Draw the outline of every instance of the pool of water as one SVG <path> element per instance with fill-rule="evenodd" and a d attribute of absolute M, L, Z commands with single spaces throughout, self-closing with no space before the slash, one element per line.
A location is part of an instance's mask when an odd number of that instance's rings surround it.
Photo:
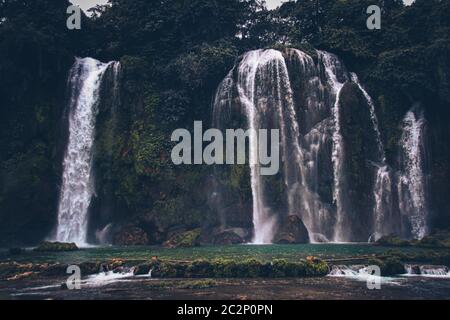
<path fill-rule="evenodd" d="M 86 261 L 102 261 L 117 258 L 133 260 L 148 260 L 155 255 L 160 259 L 178 260 L 215 259 L 219 258 L 228 259 L 236 259 L 255 258 L 262 261 L 269 261 L 275 259 L 285 259 L 289 261 L 297 261 L 308 256 L 315 256 L 324 259 L 336 259 L 357 257 L 371 255 L 379 255 L 392 250 L 408 253 L 418 253 L 436 251 L 431 249 L 407 247 L 399 248 L 384 247 L 367 244 L 302 244 L 300 245 L 245 245 L 223 246 L 206 246 L 202 247 L 170 249 L 166 248 L 149 246 L 145 247 L 100 247 L 84 248 L 77 251 L 69 252 L 45 253 L 35 252 L 30 249 L 19 255 L 10 255 L 6 249 L 0 249 L 0 261 L 10 261 L 44 263 L 78 263 Z"/>

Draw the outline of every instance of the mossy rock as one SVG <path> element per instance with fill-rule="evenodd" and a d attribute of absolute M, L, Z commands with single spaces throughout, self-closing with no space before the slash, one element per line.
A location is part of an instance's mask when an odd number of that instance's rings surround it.
<path fill-rule="evenodd" d="M 450 248 L 450 231 L 443 230 L 445 231 L 439 231 L 431 235 L 427 236 L 420 240 L 415 239 L 410 241 L 402 239 L 395 235 L 391 235 L 385 236 L 379 239 L 376 243 L 377 245 L 388 246 L 415 246 L 419 247 L 442 248 Z"/>
<path fill-rule="evenodd" d="M 114 236 L 113 240 L 113 244 L 121 246 L 141 246 L 149 244 L 147 232 L 138 227 L 125 227 L 117 233 Z"/>
<path fill-rule="evenodd" d="M 405 272 L 404 264 L 398 259 L 393 257 L 390 257 L 385 260 L 380 267 L 382 276 L 391 276 L 398 275 L 406 273 Z"/>
<path fill-rule="evenodd" d="M 425 247 L 435 247 L 450 248 L 450 231 L 448 230 L 442 230 L 430 235 L 425 237 L 419 241 L 418 241 L 417 245 Z"/>
<path fill-rule="evenodd" d="M 213 243 L 215 245 L 231 245 L 244 243 L 244 239 L 233 231 L 225 231 L 223 232 L 218 234 L 214 236 Z"/>
<path fill-rule="evenodd" d="M 295 263 L 280 259 L 272 262 L 262 262 L 254 258 L 241 260 L 219 259 L 211 261 L 203 260 L 199 260 L 191 262 L 158 262 L 158 265 L 153 267 L 152 277 L 157 278 L 256 278 L 260 277 L 264 278 L 307 277 L 325 276 L 329 270 L 328 264 L 322 260 L 306 261 Z M 144 274 L 148 273 L 149 267 L 146 265 L 141 267 Z"/>
<path fill-rule="evenodd" d="M 384 236 L 382 237 L 378 240 L 376 242 L 377 245 L 386 246 L 410 246 L 411 244 L 409 241 L 402 239 L 397 236 L 392 234 L 393 235 Z"/>
<path fill-rule="evenodd" d="M 46 241 L 42 242 L 39 246 L 34 249 L 34 251 L 41 252 L 58 252 L 71 251 L 75 251 L 79 249 L 75 243 L 51 242 L 47 241 Z"/>
<path fill-rule="evenodd" d="M 290 215 L 282 220 L 281 225 L 278 231 L 275 235 L 274 242 L 278 244 L 294 244 L 309 243 L 309 238 L 308 231 L 303 222 L 298 216 L 294 215 Z"/>
<path fill-rule="evenodd" d="M 164 242 L 163 246 L 169 248 L 186 248 L 198 246 L 200 243 L 199 239 L 201 233 L 201 229 L 195 229 L 193 230 L 173 235 L 170 239 L 165 242 Z"/>
<path fill-rule="evenodd" d="M 405 273 L 405 269 L 404 265 L 398 257 L 389 257 L 383 260 L 376 258 L 372 258 L 368 260 L 368 265 L 377 266 L 380 268 L 381 275 L 384 276 L 393 276 L 403 274 Z"/>

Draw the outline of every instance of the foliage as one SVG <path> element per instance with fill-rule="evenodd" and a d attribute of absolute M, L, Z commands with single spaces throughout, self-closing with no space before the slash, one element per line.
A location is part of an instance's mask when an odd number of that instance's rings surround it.
<path fill-rule="evenodd" d="M 258 0 L 236 0 L 222 1 L 200 0 L 185 1 L 181 0 L 111 0 L 110 5 L 97 7 L 92 18 L 83 17 L 81 31 L 69 31 L 66 27 L 68 1 L 34 0 L 0 1 L 0 236 L 0 244 L 36 244 L 49 234 L 55 223 L 62 162 L 66 135 L 61 119 L 65 119 L 66 79 L 73 57 L 89 55 L 102 60 L 121 61 L 121 103 L 115 115 L 107 106 L 100 106 L 97 127 L 95 160 L 96 192 L 93 207 L 94 212 L 109 212 L 108 219 L 119 225 L 139 225 L 150 237 L 173 226 L 184 225 L 190 229 L 217 226 L 224 223 L 242 227 L 251 227 L 251 191 L 247 166 L 234 166 L 229 175 L 220 174 L 218 183 L 228 197 L 225 210 L 228 222 L 211 206 L 211 168 L 195 166 L 175 167 L 170 160 L 170 133 L 177 128 L 191 129 L 194 120 L 210 123 L 212 101 L 215 89 L 242 53 L 249 49 L 270 47 L 279 48 L 293 46 L 313 53 L 315 48 L 328 50 L 339 55 L 351 71 L 356 71 L 374 99 L 389 164 L 396 166 L 400 121 L 413 102 L 422 102 L 431 130 L 433 158 L 430 164 L 430 185 L 435 223 L 449 227 L 450 205 L 444 194 L 450 180 L 450 148 L 448 143 L 450 114 L 450 64 L 448 60 L 450 45 L 450 2 L 435 0 L 416 0 L 414 5 L 405 8 L 400 0 L 310 0 L 285 2 L 278 10 L 266 10 Z M 357 113 L 360 98 L 348 92 L 349 124 L 354 131 L 346 132 L 353 143 L 350 163 L 356 188 L 364 185 L 364 168 L 360 161 L 362 153 L 367 152 L 362 129 L 354 124 L 365 114 Z M 366 27 L 366 7 L 378 3 L 382 9 L 382 30 L 369 31 Z M 277 206 L 283 186 L 273 182 L 273 206 Z M 222 272 L 227 274 L 240 267 L 231 263 Z M 320 185 L 319 193 L 330 194 L 327 186 Z"/>

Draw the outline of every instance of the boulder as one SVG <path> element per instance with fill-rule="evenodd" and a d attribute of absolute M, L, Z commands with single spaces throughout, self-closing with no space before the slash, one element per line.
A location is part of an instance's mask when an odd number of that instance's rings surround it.
<path fill-rule="evenodd" d="M 378 245 L 385 246 L 409 246 L 410 244 L 410 242 L 406 240 L 402 239 L 397 236 L 393 234 L 390 235 L 381 237 L 381 238 L 376 241 L 377 246 Z"/>
<path fill-rule="evenodd" d="M 193 230 L 192 230 L 175 234 L 169 238 L 166 242 L 163 243 L 163 246 L 168 248 L 189 247 L 194 247 L 199 245 L 200 243 L 199 238 L 200 240 L 201 229 L 195 229 Z"/>
<path fill-rule="evenodd" d="M 78 248 L 75 243 L 71 243 L 55 242 L 43 241 L 39 246 L 34 249 L 34 251 L 43 252 L 57 252 L 70 251 L 74 251 L 78 250 Z"/>
<path fill-rule="evenodd" d="M 224 231 L 214 236 L 213 243 L 215 245 L 231 245 L 244 243 L 244 241 L 243 237 L 232 231 Z"/>
<path fill-rule="evenodd" d="M 393 276 L 403 274 L 405 273 L 405 268 L 402 262 L 398 259 L 393 257 L 390 257 L 384 260 L 383 263 L 380 267 L 382 276 Z"/>
<path fill-rule="evenodd" d="M 285 218 L 281 221 L 280 227 L 274 238 L 274 242 L 278 244 L 296 244 L 309 243 L 309 237 L 308 232 L 304 224 L 300 218 L 296 215 L 292 215 Z"/>
<path fill-rule="evenodd" d="M 230 229 L 226 229 L 223 231 L 228 231 L 232 232 L 236 234 L 240 237 L 245 240 L 247 238 L 248 238 L 250 233 L 248 229 L 240 228 L 228 228 Z"/>
<path fill-rule="evenodd" d="M 140 228 L 136 227 L 125 227 L 114 235 L 113 242 L 114 245 L 125 246 L 134 246 L 147 245 L 149 241 L 148 242 L 148 237 L 146 232 Z"/>
<path fill-rule="evenodd" d="M 152 267 L 151 263 L 142 263 L 136 266 L 135 265 L 134 271 L 134 275 L 147 275 L 149 274 Z"/>

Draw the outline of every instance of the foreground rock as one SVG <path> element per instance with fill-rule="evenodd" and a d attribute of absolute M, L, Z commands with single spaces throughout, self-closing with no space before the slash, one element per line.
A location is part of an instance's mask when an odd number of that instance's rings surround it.
<path fill-rule="evenodd" d="M 46 242 L 42 242 L 39 246 L 34 249 L 34 251 L 43 252 L 59 252 L 70 251 L 74 251 L 78 250 L 78 248 L 75 243 L 70 243 L 54 242 L 44 241 Z"/>
<path fill-rule="evenodd" d="M 396 257 L 388 257 L 385 259 L 379 259 L 375 258 L 369 259 L 368 264 L 371 265 L 375 265 L 379 267 L 380 267 L 381 275 L 386 277 L 389 276 L 394 276 L 402 274 L 406 273 L 405 272 L 405 268 L 403 263 Z"/>
<path fill-rule="evenodd" d="M 147 233 L 140 228 L 136 227 L 126 227 L 117 233 L 116 233 L 113 239 L 113 244 L 121 246 L 135 246 L 146 245 L 149 243 Z"/>
<path fill-rule="evenodd" d="M 163 246 L 167 248 L 181 248 L 194 247 L 200 245 L 200 241 L 201 229 L 194 229 L 194 230 L 178 233 L 171 236 L 167 241 L 163 243 Z"/>
<path fill-rule="evenodd" d="M 304 224 L 298 216 L 292 215 L 287 217 L 282 221 L 279 229 L 274 238 L 274 242 L 278 244 L 298 244 L 309 243 L 309 237 L 308 232 Z"/>

